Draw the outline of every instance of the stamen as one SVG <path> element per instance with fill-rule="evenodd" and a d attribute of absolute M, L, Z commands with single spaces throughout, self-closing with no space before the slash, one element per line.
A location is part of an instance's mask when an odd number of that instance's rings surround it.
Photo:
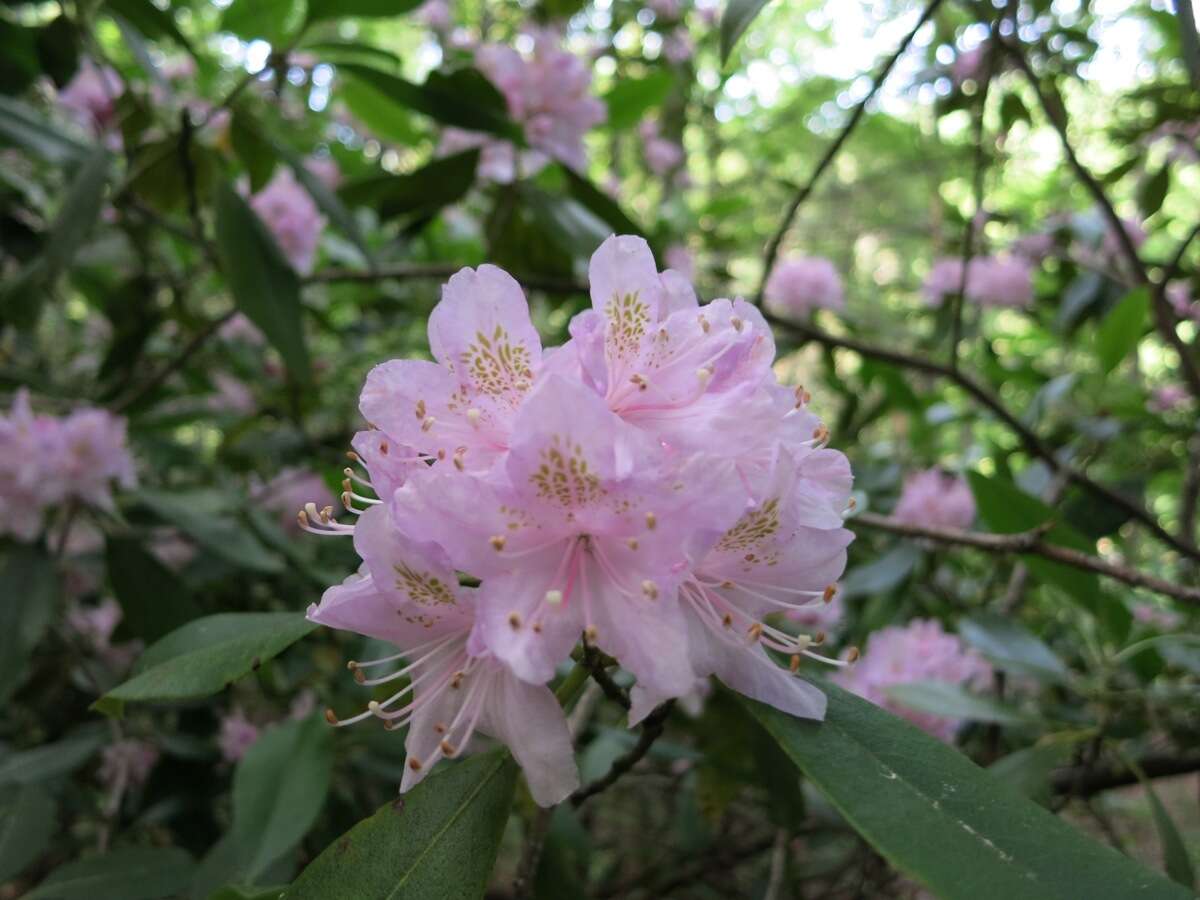
<path fill-rule="evenodd" d="M 443 739 L 439 744 L 439 747 L 444 756 L 448 757 L 453 757 L 456 752 L 455 747 L 446 740 Z"/>
<path fill-rule="evenodd" d="M 759 640 L 763 632 L 763 625 L 758 622 L 754 622 L 749 628 L 747 633 L 750 638 L 755 641 Z"/>
<path fill-rule="evenodd" d="M 849 663 L 854 663 L 860 658 L 860 650 L 856 647 L 852 647 L 848 650 L 846 661 Z"/>
<path fill-rule="evenodd" d="M 427 412 L 427 408 L 423 399 L 419 399 L 415 405 L 415 418 L 420 421 L 426 418 Z"/>
<path fill-rule="evenodd" d="M 583 638 L 586 643 L 594 645 L 598 637 L 598 629 L 593 625 L 589 625 L 584 629 Z"/>
<path fill-rule="evenodd" d="M 630 382 L 637 386 L 640 391 L 644 391 L 647 389 L 648 383 L 644 377 L 640 374 L 636 373 L 630 376 Z"/>
<path fill-rule="evenodd" d="M 508 623 L 513 630 L 519 630 L 521 626 L 521 618 L 518 613 L 512 612 L 508 617 Z"/>
<path fill-rule="evenodd" d="M 831 584 L 825 588 L 822 599 L 824 603 L 829 604 L 834 598 L 837 591 L 837 584 Z"/>
<path fill-rule="evenodd" d="M 698 320 L 704 333 L 707 334 L 710 330 L 710 324 L 704 315 L 698 316 Z"/>
<path fill-rule="evenodd" d="M 361 457 L 355 452 L 351 450 L 346 452 L 347 458 L 354 462 L 361 462 Z"/>
<path fill-rule="evenodd" d="M 643 594 L 650 600 L 656 600 L 659 593 L 657 586 L 653 581 L 646 579 L 648 580 L 643 580 L 641 586 Z"/>
<path fill-rule="evenodd" d="M 626 543 L 630 550 L 636 551 L 639 545 L 637 539 L 631 537 L 626 540 Z"/>
<path fill-rule="evenodd" d="M 467 447 L 460 447 L 456 449 L 453 458 L 453 464 L 458 471 L 465 471 L 465 465 L 463 459 L 467 451 Z"/>
<path fill-rule="evenodd" d="M 408 765 L 410 769 L 414 771 L 418 771 L 422 768 L 422 764 L 418 758 L 414 757 L 410 757 L 408 761 Z"/>
<path fill-rule="evenodd" d="M 489 538 L 489 542 L 494 550 L 498 552 L 503 550 L 506 543 L 506 538 L 502 535 L 494 535 Z"/>
<path fill-rule="evenodd" d="M 796 674 L 798 672 L 801 662 L 801 657 L 798 653 L 791 656 L 789 663 L 789 669 L 792 674 Z"/>
<path fill-rule="evenodd" d="M 731 317 L 730 322 L 731 325 L 736 331 L 740 333 L 742 329 L 744 324 L 742 318 L 736 317 Z"/>
<path fill-rule="evenodd" d="M 433 416 L 428 416 L 423 419 L 420 427 L 422 432 L 426 432 L 430 431 L 437 420 Z"/>
<path fill-rule="evenodd" d="M 657 521 L 656 515 L 652 512 L 647 512 L 645 515 L 645 522 L 647 529 L 652 530 L 656 529 Z"/>

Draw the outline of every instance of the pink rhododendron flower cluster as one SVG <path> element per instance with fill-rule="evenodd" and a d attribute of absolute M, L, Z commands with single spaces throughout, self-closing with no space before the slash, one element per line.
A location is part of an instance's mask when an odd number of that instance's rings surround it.
<path fill-rule="evenodd" d="M 223 759 L 227 762 L 234 763 L 240 760 L 257 741 L 260 735 L 259 727 L 249 720 L 241 709 L 236 709 L 221 718 L 217 740 L 218 747 Z"/>
<path fill-rule="evenodd" d="M 449 30 L 454 25 L 454 16 L 449 0 L 426 0 L 414 13 L 416 19 L 427 27 L 440 32 Z"/>
<path fill-rule="evenodd" d="M 32 412 L 27 390 L 18 391 L 8 416 L 0 415 L 0 535 L 10 534 L 20 540 L 31 541 L 41 532 L 45 511 L 69 501 L 105 509 L 112 509 L 112 483 L 129 488 L 136 483 L 133 461 L 126 445 L 126 420 L 97 408 L 80 408 L 61 418 Z"/>
<path fill-rule="evenodd" d="M 1183 385 L 1174 383 L 1161 386 L 1154 389 L 1147 404 L 1149 411 L 1157 413 L 1164 413 L 1172 411 L 1186 405 L 1190 396 L 1187 389 Z"/>
<path fill-rule="evenodd" d="M 119 604 L 113 598 L 105 598 L 100 604 L 90 606 L 77 603 L 68 608 L 65 621 L 67 629 L 87 645 L 96 656 L 112 669 L 122 671 L 128 668 L 141 650 L 141 641 L 132 641 L 120 644 L 112 644 L 112 636 L 123 617 L 123 612 Z"/>
<path fill-rule="evenodd" d="M 483 44 L 475 50 L 475 65 L 504 96 L 510 117 L 522 127 L 532 151 L 519 154 L 512 144 L 477 133 L 451 128 L 444 130 L 439 153 L 445 155 L 478 146 L 481 150 L 480 176 L 501 183 L 511 182 L 519 175 L 531 175 L 553 158 L 573 169 L 582 170 L 587 162 L 583 136 L 606 119 L 605 105 L 590 93 L 591 73 L 582 60 L 562 48 L 560 36 L 550 29 L 533 31 L 533 52 L 527 58 L 511 46 L 496 44 Z"/>
<path fill-rule="evenodd" d="M 975 257 L 968 262 L 965 283 L 964 300 L 986 307 L 1027 308 L 1033 303 L 1032 271 L 1028 259 L 1018 255 Z M 923 286 L 925 297 L 930 305 L 938 306 L 964 288 L 962 260 L 953 258 L 944 258 L 935 262 Z"/>
<path fill-rule="evenodd" d="M 101 754 L 101 764 L 97 773 L 100 781 L 117 796 L 127 788 L 136 788 L 144 785 L 160 757 L 160 752 L 154 745 L 142 740 L 129 738 L 117 741 L 105 747 Z"/>
<path fill-rule="evenodd" d="M 95 65 L 91 60 L 82 59 L 75 75 L 58 94 L 58 102 L 80 126 L 98 137 L 112 132 L 119 144 L 119 133 L 115 131 L 116 119 L 116 102 L 123 92 L 123 85 L 119 75 L 111 67 Z"/>
<path fill-rule="evenodd" d="M 691 59 L 695 51 L 694 43 L 689 32 L 685 26 L 678 26 L 663 37 L 662 52 L 664 57 L 669 61 L 676 64 L 681 64 Z"/>
<path fill-rule="evenodd" d="M 918 682 L 943 682 L 967 688 L 982 688 L 989 682 L 993 670 L 975 650 L 968 647 L 955 635 L 946 633 L 938 621 L 917 619 L 904 626 L 890 626 L 872 633 L 859 661 L 853 667 L 835 674 L 834 679 L 844 688 L 906 719 L 937 738 L 950 743 L 961 724 L 961 720 L 913 710 L 890 698 L 888 691 L 892 686 Z"/>
<path fill-rule="evenodd" d="M 648 168 L 656 175 L 665 175 L 680 167 L 685 159 L 684 149 L 680 144 L 661 136 L 658 120 L 646 119 L 639 126 L 639 134 L 643 143 L 643 153 Z"/>
<path fill-rule="evenodd" d="M 311 270 L 321 233 L 325 223 L 314 200 L 289 168 L 280 168 L 268 183 L 250 199 L 250 205 L 272 234 L 283 255 L 297 272 L 305 275 Z"/>
<path fill-rule="evenodd" d="M 853 479 L 845 456 L 825 447 L 829 432 L 807 408 L 808 395 L 775 382 L 771 331 L 755 307 L 738 299 L 699 304 L 690 283 L 675 271 L 659 272 L 646 242 L 628 236 L 608 238 L 593 256 L 589 270 L 592 307 L 573 318 L 565 346 L 543 349 L 520 286 L 500 268 L 463 269 L 449 280 L 427 326 L 433 361 L 393 360 L 369 372 L 359 408 L 374 428 L 358 433 L 351 445 L 367 476 L 348 468 L 343 502 L 358 521 L 349 526 L 310 502 L 299 517 L 315 533 L 351 535 L 364 565 L 308 611 L 314 621 L 389 641 L 400 649 L 394 657 L 350 665 L 363 685 L 398 684 L 396 693 L 336 725 L 377 718 L 389 727 L 409 726 L 403 791 L 420 780 L 439 759 L 463 753 L 477 732 L 508 744 L 540 804 L 559 802 L 579 784 L 562 710 L 547 685 L 581 639 L 616 658 L 636 679 L 630 721 L 634 725 L 662 701 L 694 693 L 698 681 L 714 674 L 732 688 L 798 716 L 823 717 L 825 696 L 794 674 L 806 657 L 818 659 L 811 636 L 794 636 L 771 624 L 771 616 L 832 600 L 852 535 L 842 525 Z M 459 572 L 480 580 L 477 587 L 460 585 Z M 791 667 L 777 665 L 767 651 L 781 652 Z"/>
<path fill-rule="evenodd" d="M 832 262 L 821 257 L 795 257 L 779 261 L 773 268 L 764 288 L 764 299 L 768 308 L 777 315 L 798 317 L 803 316 L 818 308 L 841 310 L 845 305 L 842 281 Z"/>
<path fill-rule="evenodd" d="M 970 488 L 964 479 L 940 469 L 934 468 L 910 475 L 905 481 L 900 497 L 892 514 L 893 518 L 901 522 L 921 527 L 937 528 L 968 529 L 974 521 L 976 513 L 975 502 Z"/>

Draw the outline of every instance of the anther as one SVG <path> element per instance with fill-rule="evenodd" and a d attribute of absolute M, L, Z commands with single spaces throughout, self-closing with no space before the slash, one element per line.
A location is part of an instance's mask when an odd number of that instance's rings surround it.
<path fill-rule="evenodd" d="M 425 420 L 427 413 L 426 405 L 423 399 L 417 401 L 415 408 L 415 417 L 419 420 Z"/>
<path fill-rule="evenodd" d="M 733 618 L 730 613 L 726 613 L 722 619 L 722 623 L 725 628 L 730 628 L 733 623 Z"/>
<path fill-rule="evenodd" d="M 554 606 L 561 604 L 563 600 L 563 595 L 561 591 L 556 589 L 545 591 L 544 599 L 547 604 Z"/>
<path fill-rule="evenodd" d="M 710 329 L 710 325 L 707 319 L 702 315 L 698 316 L 698 320 L 704 333 L 708 333 Z"/>
<path fill-rule="evenodd" d="M 297 521 L 301 528 L 306 528 L 308 525 L 308 518 L 304 510 L 300 510 L 297 514 Z"/>
<path fill-rule="evenodd" d="M 381 714 L 382 710 L 381 704 L 375 700 L 370 700 L 367 705 L 368 711 L 377 716 Z"/>
<path fill-rule="evenodd" d="M 789 669 L 792 674 L 796 674 L 800 668 L 801 658 L 799 654 L 795 654 L 790 657 L 789 664 Z"/>
<path fill-rule="evenodd" d="M 594 644 L 598 637 L 598 629 L 593 625 L 588 625 L 584 630 L 583 635 L 584 641 L 589 644 Z"/>
<path fill-rule="evenodd" d="M 439 744 L 442 753 L 447 757 L 453 757 L 456 752 L 455 747 L 445 739 L 442 739 Z"/>
<path fill-rule="evenodd" d="M 453 459 L 453 463 L 457 470 L 461 471 L 465 471 L 465 465 L 463 459 L 467 448 L 461 447 L 456 450 Z"/>
<path fill-rule="evenodd" d="M 645 515 L 645 521 L 647 529 L 652 530 L 656 529 L 657 521 L 656 515 L 652 512 L 647 512 Z"/>
<path fill-rule="evenodd" d="M 649 600 L 656 600 L 659 594 L 657 586 L 652 580 L 643 580 L 641 587 L 643 593 Z"/>
<path fill-rule="evenodd" d="M 467 411 L 466 416 L 469 423 L 472 427 L 477 427 L 481 418 L 482 412 L 477 408 L 469 408 Z"/>
<path fill-rule="evenodd" d="M 410 769 L 414 771 L 418 771 L 422 768 L 422 764 L 418 758 L 414 757 L 410 757 L 408 761 L 408 765 Z"/>
<path fill-rule="evenodd" d="M 757 641 L 761 636 L 763 632 L 763 628 L 762 624 L 758 622 L 754 622 L 748 629 L 748 636 L 753 640 Z"/>
<path fill-rule="evenodd" d="M 324 713 L 325 720 L 331 725 L 336 726 L 338 723 L 338 719 L 335 712 L 332 708 L 326 708 Z"/>
<path fill-rule="evenodd" d="M 832 602 L 837 591 L 837 584 L 831 584 L 825 588 L 823 595 L 823 602 L 828 604 L 828 603 Z"/>
<path fill-rule="evenodd" d="M 744 324 L 742 318 L 736 317 L 731 317 L 730 322 L 731 326 L 737 331 L 740 332 Z"/>
<path fill-rule="evenodd" d="M 454 674 L 450 683 L 450 687 L 456 690 L 460 688 L 465 677 L 465 672 L 461 671 L 454 672 Z"/>
<path fill-rule="evenodd" d="M 818 646 L 824 643 L 826 639 L 826 633 L 823 631 L 819 631 L 812 637 L 812 643 L 814 646 Z"/>
<path fill-rule="evenodd" d="M 447 730 L 447 726 L 443 723 L 436 723 L 434 730 L 439 734 L 445 734 Z"/>
<path fill-rule="evenodd" d="M 630 376 L 630 382 L 638 386 L 639 390 L 643 391 L 647 389 L 648 384 L 646 380 L 642 375 L 636 373 Z"/>
<path fill-rule="evenodd" d="M 512 612 L 508 617 L 508 622 L 513 630 L 519 630 L 521 626 L 521 619 L 518 613 Z"/>
<path fill-rule="evenodd" d="M 859 659 L 860 655 L 859 649 L 856 647 L 851 647 L 848 652 L 846 658 L 848 663 L 854 663 Z"/>
<path fill-rule="evenodd" d="M 626 540 L 627 545 L 630 550 L 637 550 L 639 545 L 637 539 L 631 537 Z"/>
<path fill-rule="evenodd" d="M 428 432 L 436 422 L 435 417 L 427 416 L 421 421 L 421 432 Z"/>
<path fill-rule="evenodd" d="M 494 550 L 498 552 L 502 551 L 504 549 L 506 542 L 505 536 L 501 535 L 494 535 L 489 538 L 489 542 Z"/>
<path fill-rule="evenodd" d="M 347 451 L 346 454 L 347 458 L 354 462 L 361 462 L 361 459 L 357 453 L 353 451 Z"/>

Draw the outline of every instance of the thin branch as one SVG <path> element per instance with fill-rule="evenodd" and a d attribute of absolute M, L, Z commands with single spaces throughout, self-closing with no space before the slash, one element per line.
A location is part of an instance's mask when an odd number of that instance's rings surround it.
<path fill-rule="evenodd" d="M 1074 796 L 1089 796 L 1110 789 L 1138 784 L 1139 779 L 1136 773 L 1128 767 L 1099 769 L 1091 767 L 1072 766 L 1056 770 L 1051 776 L 1051 787 L 1056 794 Z M 1187 757 L 1151 756 L 1139 760 L 1138 765 L 1148 779 L 1168 777 L 1200 772 L 1200 756 L 1192 755 Z"/>
<path fill-rule="evenodd" d="M 869 92 L 855 107 L 846 123 L 820 160 L 807 181 L 790 203 L 778 228 L 770 240 L 764 255 L 762 272 L 758 289 L 755 295 L 756 302 L 761 305 L 765 285 L 778 256 L 780 247 L 799 210 L 813 192 L 818 182 L 861 120 L 869 103 L 875 96 L 900 58 L 906 51 L 919 31 L 933 16 L 943 0 L 930 0 L 913 29 L 907 34 L 893 54 L 888 58 L 875 76 Z"/>
<path fill-rule="evenodd" d="M 147 396 L 164 382 L 173 374 L 182 368 L 192 356 L 236 314 L 238 309 L 234 308 L 208 323 L 182 348 L 180 352 L 141 385 L 135 388 L 114 404 L 114 411 L 121 412 L 135 405 Z"/>
<path fill-rule="evenodd" d="M 607 773 L 602 777 L 578 790 L 570 796 L 569 801 L 574 807 L 578 807 L 591 797 L 605 790 L 614 784 L 644 758 L 663 731 L 675 704 L 675 700 L 669 700 L 656 708 L 647 716 L 642 725 L 639 740 L 631 750 L 615 760 Z"/>
<path fill-rule="evenodd" d="M 962 371 L 934 361 L 929 356 L 919 356 L 878 346 L 853 338 L 834 335 L 805 322 L 787 320 L 765 313 L 767 320 L 779 329 L 808 340 L 813 340 L 825 346 L 851 350 L 865 357 L 876 359 L 953 382 L 994 415 L 1015 435 L 1030 453 L 1040 458 L 1055 472 L 1061 472 L 1074 484 L 1121 510 L 1147 528 L 1158 540 L 1191 559 L 1200 561 L 1200 550 L 1166 531 L 1143 507 L 1113 490 L 1093 480 L 1080 470 L 1062 461 L 1038 435 L 1005 407 L 1001 401 L 980 383 Z"/>
<path fill-rule="evenodd" d="M 607 670 L 608 663 L 597 649 L 585 640 L 582 645 L 582 653 L 578 659 L 578 663 L 590 673 L 592 678 L 599 686 L 608 698 L 628 712 L 631 707 L 631 703 L 628 693 L 613 681 Z"/>
<path fill-rule="evenodd" d="M 1187 587 L 1145 573 L 1127 566 L 1106 562 L 1087 553 L 1047 542 L 1042 538 L 1045 528 L 1013 534 L 997 534 L 913 525 L 875 514 L 863 512 L 850 519 L 849 523 L 908 537 L 921 538 L 952 545 L 965 546 L 1000 554 L 1031 554 L 1101 575 L 1135 587 L 1143 588 L 1187 602 L 1200 603 L 1200 588 Z"/>

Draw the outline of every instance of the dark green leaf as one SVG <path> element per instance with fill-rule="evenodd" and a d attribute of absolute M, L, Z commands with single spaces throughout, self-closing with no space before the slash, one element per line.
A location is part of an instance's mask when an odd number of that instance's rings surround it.
<path fill-rule="evenodd" d="M 487 887 L 511 804 L 517 768 L 505 751 L 492 751 L 440 769 L 400 799 L 385 805 L 329 846 L 284 893 L 286 900 L 328 900 L 335 897 L 352 897 L 361 900 L 446 900 L 450 884 L 454 900 L 479 900 Z"/>
<path fill-rule="evenodd" d="M 595 186 L 587 179 L 565 166 L 560 169 L 566 176 L 568 193 L 588 210 L 607 224 L 613 233 L 624 234 L 645 235 L 644 231 L 625 213 L 614 199 Z"/>
<path fill-rule="evenodd" d="M 988 477 L 973 471 L 966 474 L 981 517 L 992 532 L 1005 534 L 1026 532 L 1041 526 L 1052 517 L 1053 511 L 1041 501 L 1019 489 L 1015 484 L 999 476 Z"/>
<path fill-rule="evenodd" d="M 68 863 L 54 871 L 38 888 L 25 896 L 25 900 L 154 900 L 176 895 L 188 883 L 194 864 L 190 856 L 179 848 L 130 847 Z"/>
<path fill-rule="evenodd" d="M 1060 682 L 1068 679 L 1069 671 L 1064 662 L 1039 638 L 1012 619 L 998 615 L 984 613 L 962 620 L 958 627 L 959 634 L 997 666 L 1009 672 Z"/>
<path fill-rule="evenodd" d="M 1005 756 L 988 767 L 990 774 L 1019 790 L 1022 794 L 1046 806 L 1052 798 L 1051 773 L 1069 761 L 1071 746 L 1065 742 L 1027 747 Z"/>
<path fill-rule="evenodd" d="M 282 886 L 267 888 L 244 887 L 233 885 L 227 885 L 208 895 L 207 900 L 277 900 L 283 893 L 286 887 Z"/>
<path fill-rule="evenodd" d="M 1098 328 L 1096 340 L 1096 351 L 1103 371 L 1108 374 L 1128 355 L 1134 350 L 1144 335 L 1150 303 L 1149 288 L 1142 286 L 1130 292 L 1104 317 Z"/>
<path fill-rule="evenodd" d="M 404 14 L 421 5 L 424 0 L 308 0 L 308 22 L 315 22 L 326 19 L 338 19 L 346 17 L 383 18 Z"/>
<path fill-rule="evenodd" d="M 16 784 L 31 784 L 59 777 L 75 770 L 90 758 L 108 739 L 108 730 L 96 722 L 80 728 L 61 740 L 32 749 L 13 753 L 0 759 L 0 786 Z"/>
<path fill-rule="evenodd" d="M 42 69 L 60 89 L 69 82 L 78 69 L 80 36 L 78 30 L 67 16 L 61 15 L 39 30 L 36 41 L 37 55 Z"/>
<path fill-rule="evenodd" d="M 0 56 L 0 92 L 7 94 L 21 94 L 34 82 L 41 68 L 38 51 L 39 30 L 0 19 L 0 47 L 4 48 Z"/>
<path fill-rule="evenodd" d="M 1058 900 L 1086 897 L 1090 900 L 1185 900 L 1191 893 L 1084 835 L 1080 830 L 1017 794 L 955 750 L 875 706 L 832 685 L 821 684 L 830 701 L 825 722 L 799 720 L 757 702 L 743 701 L 810 781 L 839 809 L 850 825 L 898 869 L 922 881 L 941 900 Z"/>
<path fill-rule="evenodd" d="M 1010 130 L 1018 121 L 1030 122 L 1031 118 L 1028 110 L 1018 94 L 1010 92 L 1004 96 L 1001 105 L 1001 120 L 1005 131 Z"/>
<path fill-rule="evenodd" d="M 88 146 L 54 128 L 44 120 L 38 112 L 24 103 L 0 95 L 0 142 L 22 147 L 53 165 L 62 165 L 83 158 L 91 151 Z"/>
<path fill-rule="evenodd" d="M 233 781 L 233 839 L 245 861 L 244 877 L 252 882 L 273 862 L 297 844 L 314 823 L 324 804 L 332 771 L 333 731 L 321 715 L 314 715 L 303 720 L 286 722 L 268 729 L 250 748 L 235 770 Z"/>
<path fill-rule="evenodd" d="M 52 559 L 36 545 L 9 545 L 0 572 L 0 651 L 0 701 L 6 700 L 25 680 L 26 668 L 31 652 L 43 635 L 59 604 L 60 582 Z"/>
<path fill-rule="evenodd" d="M 276 46 L 284 45 L 287 37 L 299 28 L 303 20 L 305 3 L 301 0 L 234 0 L 221 17 L 219 29 L 230 32 L 246 40 L 261 38 Z"/>
<path fill-rule="evenodd" d="M 113 12 L 118 14 L 151 41 L 165 38 L 173 41 L 188 51 L 193 52 L 190 44 L 179 29 L 172 12 L 158 7 L 150 0 L 104 0 L 104 5 Z"/>
<path fill-rule="evenodd" d="M 123 615 L 119 630 L 122 634 L 153 642 L 199 616 L 200 612 L 182 582 L 152 554 L 144 550 L 142 541 L 130 538 L 109 537 L 106 544 L 106 567 L 113 591 L 121 606 Z"/>
<path fill-rule="evenodd" d="M 360 64 L 347 63 L 339 66 L 339 73 L 348 75 L 373 89 L 395 105 L 423 113 L 444 124 L 500 136 L 518 143 L 523 141 L 520 129 L 509 119 L 503 95 L 475 69 L 460 69 L 449 73 L 431 72 L 424 85 L 418 85 L 392 74 Z"/>
<path fill-rule="evenodd" d="M 418 170 L 405 175 L 384 175 L 372 176 L 346 185 L 339 191 L 345 202 L 352 205 L 367 205 L 376 208 L 382 220 L 409 215 L 425 216 L 430 215 L 462 198 L 474 184 L 479 155 L 477 148 L 434 160 Z"/>
<path fill-rule="evenodd" d="M 279 558 L 271 553 L 251 531 L 234 518 L 232 513 L 220 508 L 211 508 L 210 495 L 206 492 L 185 492 L 144 489 L 136 493 L 137 501 L 166 521 L 175 525 L 211 552 L 235 565 L 256 571 L 271 574 L 282 571 L 283 565 Z"/>
<path fill-rule="evenodd" d="M 607 127 L 616 130 L 625 130 L 636 124 L 648 111 L 661 105 L 669 93 L 674 83 L 674 77 L 669 69 L 661 68 L 644 77 L 619 79 L 603 98 L 608 110 Z"/>
<path fill-rule="evenodd" d="M 754 19 L 770 0 L 728 0 L 720 22 L 720 54 L 722 65 L 726 63 L 734 47 Z"/>
<path fill-rule="evenodd" d="M 339 64 L 349 62 L 357 62 L 365 64 L 378 64 L 398 70 L 402 63 L 401 58 L 391 51 L 367 44 L 354 41 L 320 40 L 322 41 L 306 41 L 302 46 L 304 50 L 314 53 L 324 61 Z"/>
<path fill-rule="evenodd" d="M 55 219 L 43 250 L 44 276 L 52 279 L 68 268 L 77 251 L 99 218 L 108 179 L 110 160 L 107 150 L 97 149 L 83 163 L 72 182 L 66 198 Z"/>
<path fill-rule="evenodd" d="M 944 682 L 928 681 L 893 685 L 887 692 L 891 697 L 910 709 L 942 716 L 981 722 L 1013 725 L 1030 723 L 1031 719 L 1017 710 L 991 699 L 971 694 L 959 685 Z"/>
<path fill-rule="evenodd" d="M 1175 822 L 1161 801 L 1151 782 L 1132 758 L 1125 761 L 1136 774 L 1149 802 L 1163 857 L 1165 870 L 1172 879 L 1188 888 L 1195 887 L 1195 875 L 1188 848 Z"/>
<path fill-rule="evenodd" d="M 1182 52 L 1192 85 L 1194 90 L 1200 90 L 1200 38 L 1197 34 L 1196 19 L 1193 7 L 1192 0 L 1178 0 L 1175 4 L 1175 11 L 1178 19 Z"/>
<path fill-rule="evenodd" d="M 219 166 L 213 151 L 197 140 L 188 140 L 186 159 L 189 165 L 184 165 L 184 148 L 180 135 L 173 135 L 141 146 L 134 153 L 128 178 L 129 188 L 137 197 L 154 209 L 163 212 L 176 212 L 186 210 L 192 201 L 189 192 L 194 190 L 198 203 L 207 197 Z"/>
<path fill-rule="evenodd" d="M 884 593 L 893 589 L 907 578 L 921 557 L 921 550 L 912 542 L 902 542 L 883 556 L 863 565 L 850 569 L 843 580 L 841 591 L 844 598 Z"/>
<path fill-rule="evenodd" d="M 611 233 L 609 226 L 574 199 L 544 191 L 524 184 L 520 190 L 522 200 L 546 234 L 566 253 L 577 259 L 588 258 Z"/>
<path fill-rule="evenodd" d="M 1140 183 L 1138 193 L 1138 204 L 1144 218 L 1148 218 L 1156 213 L 1161 209 L 1170 186 L 1170 163 L 1164 163 L 1157 171 L 1149 175 Z"/>
<path fill-rule="evenodd" d="M 52 797 L 37 785 L 26 785 L 14 791 L 8 791 L 0 804 L 0 883 L 6 882 L 21 872 L 45 850 L 56 830 L 57 807 Z"/>
<path fill-rule="evenodd" d="M 235 153 L 249 176 L 250 190 L 254 194 L 267 184 L 275 167 L 276 155 L 270 143 L 254 125 L 246 111 L 240 107 L 234 110 L 230 124 L 230 140 Z"/>
<path fill-rule="evenodd" d="M 152 702 L 191 699 L 212 695 L 274 657 L 313 630 L 316 626 L 298 613 L 225 613 L 198 619 L 169 634 L 147 649 L 139 661 L 133 677 L 107 693 L 93 705 L 98 711 L 111 715 L 121 715 L 125 702 Z"/>
<path fill-rule="evenodd" d="M 218 187 L 216 206 L 216 237 L 217 253 L 237 305 L 279 351 L 292 374 L 304 382 L 310 379 L 310 363 L 302 326 L 299 280 L 295 271 L 283 256 L 271 234 L 241 196 L 226 183 Z"/>

